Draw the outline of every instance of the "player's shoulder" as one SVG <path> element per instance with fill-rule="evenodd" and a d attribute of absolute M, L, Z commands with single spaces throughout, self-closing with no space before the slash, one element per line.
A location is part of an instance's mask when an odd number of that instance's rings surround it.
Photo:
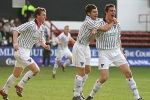
<path fill-rule="evenodd" d="M 58 35 L 60 36 L 64 36 L 64 32 L 62 32 Z"/>
<path fill-rule="evenodd" d="M 32 27 L 34 24 L 35 26 L 35 22 L 34 21 L 31 21 L 27 22 L 21 25 Z"/>

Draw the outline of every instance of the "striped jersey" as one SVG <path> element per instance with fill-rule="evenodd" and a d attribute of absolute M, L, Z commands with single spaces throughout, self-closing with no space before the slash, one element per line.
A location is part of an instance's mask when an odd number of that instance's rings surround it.
<path fill-rule="evenodd" d="M 93 20 L 88 16 L 87 15 L 80 29 L 79 28 L 79 32 L 77 38 L 77 42 L 83 45 L 87 45 L 85 46 L 89 45 L 90 41 L 90 36 L 93 29 L 98 29 L 100 26 L 100 21 L 103 19 L 98 18 L 95 20 Z"/>
<path fill-rule="evenodd" d="M 67 34 L 66 36 L 64 32 L 62 32 L 57 38 L 56 36 L 56 40 L 57 40 L 63 44 L 60 45 L 59 43 L 57 49 L 62 50 L 68 48 L 68 43 L 72 38 L 69 32 L 67 37 Z"/>
<path fill-rule="evenodd" d="M 45 43 L 45 39 L 44 32 L 45 26 L 43 24 L 39 27 L 41 28 L 38 28 L 37 23 L 37 21 L 35 20 L 33 21 L 31 21 L 23 24 L 13 29 L 14 30 L 15 30 L 20 34 L 17 39 L 18 39 L 18 46 L 21 47 L 28 49 L 32 49 L 33 45 L 38 42 L 40 41 L 44 41 Z"/>
<path fill-rule="evenodd" d="M 95 34 L 96 42 L 96 47 L 99 49 L 115 49 L 120 48 L 120 46 L 119 39 L 121 35 L 120 32 L 121 30 L 120 25 L 118 22 L 116 25 L 115 23 L 112 27 L 112 28 L 105 32 L 99 31 L 99 32 Z M 107 25 L 106 21 L 104 20 L 102 21 L 101 22 L 101 26 L 103 26 Z"/>

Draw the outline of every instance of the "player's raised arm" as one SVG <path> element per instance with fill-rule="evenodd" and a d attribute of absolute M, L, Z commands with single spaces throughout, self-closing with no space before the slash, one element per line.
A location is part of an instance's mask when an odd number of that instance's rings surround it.
<path fill-rule="evenodd" d="M 117 19 L 115 18 L 114 17 L 111 23 L 104 26 L 100 26 L 98 30 L 100 31 L 104 31 L 104 32 L 109 30 L 113 25 L 117 23 Z"/>

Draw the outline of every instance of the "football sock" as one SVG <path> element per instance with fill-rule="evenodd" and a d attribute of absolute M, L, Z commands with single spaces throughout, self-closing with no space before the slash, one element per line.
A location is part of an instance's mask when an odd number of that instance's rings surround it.
<path fill-rule="evenodd" d="M 76 75 L 75 80 L 74 93 L 74 95 L 75 97 L 80 96 L 80 92 L 82 88 L 82 85 L 83 77 L 82 77 L 78 75 Z"/>
<path fill-rule="evenodd" d="M 54 66 L 53 70 L 53 74 L 57 74 L 56 73 L 58 67 L 58 64 L 55 63 Z"/>
<path fill-rule="evenodd" d="M 14 77 L 13 73 L 12 75 L 10 75 L 5 84 L 3 88 L 3 90 L 6 94 L 8 91 L 8 90 L 13 84 L 16 80 L 18 78 Z"/>
<path fill-rule="evenodd" d="M 88 77 L 88 74 L 85 74 L 83 77 L 82 86 L 83 86 Z"/>
<path fill-rule="evenodd" d="M 102 84 L 97 80 L 90 94 L 91 97 L 95 97 L 94 96 L 102 86 Z"/>
<path fill-rule="evenodd" d="M 65 67 L 71 63 L 70 59 L 67 59 L 65 63 L 62 65 Z"/>
<path fill-rule="evenodd" d="M 138 90 L 135 82 L 133 78 L 130 78 L 126 79 L 127 83 L 133 94 L 135 99 L 139 99 L 140 98 Z"/>
<path fill-rule="evenodd" d="M 35 74 L 31 71 L 28 71 L 21 80 L 18 84 L 18 86 L 23 88 L 23 85 L 29 81 L 34 75 Z"/>

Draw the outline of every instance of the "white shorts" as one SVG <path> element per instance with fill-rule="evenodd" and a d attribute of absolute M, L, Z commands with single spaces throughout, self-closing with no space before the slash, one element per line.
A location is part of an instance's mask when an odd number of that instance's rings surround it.
<path fill-rule="evenodd" d="M 55 60 L 57 61 L 61 61 L 63 57 L 69 58 L 67 57 L 72 57 L 72 55 L 71 51 L 67 48 L 63 50 L 61 50 L 57 49 L 56 54 L 56 56 Z"/>
<path fill-rule="evenodd" d="M 104 69 L 109 69 L 109 68 L 112 63 L 117 67 L 121 65 L 126 64 L 128 63 L 126 59 L 121 52 L 120 49 L 114 49 L 112 50 L 98 50 L 99 54 L 99 64 L 98 68 L 99 70 Z"/>
<path fill-rule="evenodd" d="M 14 56 L 16 60 L 15 65 L 15 67 L 22 67 L 23 69 L 27 66 L 28 66 L 33 63 L 35 62 L 30 56 L 30 49 L 20 48 L 18 48 L 20 49 L 14 52 Z"/>
<path fill-rule="evenodd" d="M 90 65 L 91 55 L 90 51 L 90 47 L 88 46 L 83 45 L 76 42 L 73 47 L 72 53 L 73 55 L 72 61 L 75 66 L 78 67 L 84 68 L 86 64 L 87 65 Z"/>

